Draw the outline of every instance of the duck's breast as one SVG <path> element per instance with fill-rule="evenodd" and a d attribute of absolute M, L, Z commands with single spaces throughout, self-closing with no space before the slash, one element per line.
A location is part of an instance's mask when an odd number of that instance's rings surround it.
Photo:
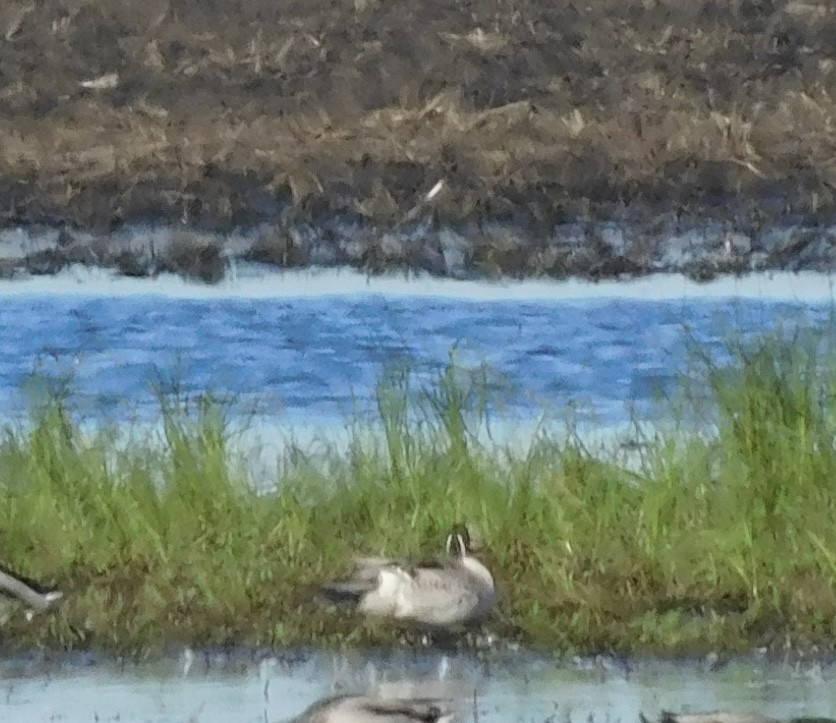
<path fill-rule="evenodd" d="M 404 586 L 409 584 L 408 575 L 400 568 L 396 566 L 382 568 L 378 571 L 377 584 L 362 598 L 358 607 L 359 611 L 367 615 L 388 617 L 397 616 L 397 612 L 401 604 Z"/>

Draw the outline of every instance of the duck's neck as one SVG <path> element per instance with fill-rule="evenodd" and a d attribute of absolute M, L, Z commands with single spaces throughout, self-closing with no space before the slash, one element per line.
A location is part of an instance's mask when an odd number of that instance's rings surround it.
<path fill-rule="evenodd" d="M 488 569 L 477 559 L 469 555 L 462 555 L 459 562 L 473 575 L 492 588 L 494 584 L 492 576 Z"/>

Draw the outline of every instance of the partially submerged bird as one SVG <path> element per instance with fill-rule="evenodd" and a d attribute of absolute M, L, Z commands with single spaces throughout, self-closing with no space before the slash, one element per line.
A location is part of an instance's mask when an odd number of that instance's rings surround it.
<path fill-rule="evenodd" d="M 324 596 L 334 603 L 346 602 L 355 604 L 358 612 L 369 617 L 386 617 L 401 621 L 407 621 L 431 628 L 450 628 L 478 621 L 489 612 L 496 599 L 496 591 L 493 578 L 489 570 L 471 554 L 469 533 L 464 525 L 456 525 L 446 539 L 447 559 L 416 564 L 405 563 L 383 558 L 360 558 L 355 561 L 355 569 L 349 579 L 327 585 L 323 589 Z"/>
<path fill-rule="evenodd" d="M 429 698 L 414 698 L 390 699 L 361 695 L 337 695 L 316 702 L 289 723 L 453 723 L 456 719 L 451 705 L 446 701 Z"/>
<path fill-rule="evenodd" d="M 23 603 L 27 608 L 26 617 L 31 620 L 34 614 L 44 612 L 63 596 L 60 591 L 39 589 L 36 584 L 21 577 L 13 575 L 0 567 L 0 624 L 7 621 L 15 604 Z"/>
<path fill-rule="evenodd" d="M 676 714 L 668 711 L 663 711 L 660 716 L 659 723 L 784 723 L 779 719 L 758 714 L 724 712 L 722 711 L 703 713 Z M 806 717 L 798 717 L 789 719 L 788 723 L 836 723 L 836 719 L 828 718 Z M 642 723 L 649 723 L 648 719 L 640 713 L 640 719 Z"/>

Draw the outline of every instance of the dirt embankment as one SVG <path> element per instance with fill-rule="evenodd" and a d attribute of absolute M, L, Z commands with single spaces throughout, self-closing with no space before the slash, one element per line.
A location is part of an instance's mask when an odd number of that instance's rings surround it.
<path fill-rule="evenodd" d="M 108 234 L 130 223 L 151 222 L 217 232 L 271 222 L 279 237 L 266 257 L 281 265 L 317 262 L 298 240 L 301 228 L 351 227 L 350 241 L 334 241 L 326 258 L 375 270 L 392 262 L 453 274 L 443 238 L 432 262 L 387 250 L 406 220 L 454 231 L 470 270 L 491 269 L 513 274 L 640 273 L 665 267 L 665 251 L 642 239 L 711 222 L 723 224 L 722 234 L 707 234 L 730 262 L 708 264 L 707 272 L 763 267 L 836 267 L 833 237 L 824 229 L 836 219 L 836 6 L 826 0 L 659 0 L 388 2 L 381 0 L 96 0 L 8 0 L 0 6 L 0 226 L 63 225 L 74 247 L 79 229 Z M 554 237 L 580 220 L 590 241 L 568 257 L 552 251 Z M 768 228 L 803 224 L 807 235 L 771 253 L 760 241 Z M 628 262 L 608 262 L 598 251 L 613 254 L 606 230 L 611 221 L 627 231 Z M 440 179 L 445 187 L 428 204 L 420 202 Z M 122 247 L 87 258 L 119 257 Z M 355 241 L 363 248 L 356 253 L 343 247 Z"/>

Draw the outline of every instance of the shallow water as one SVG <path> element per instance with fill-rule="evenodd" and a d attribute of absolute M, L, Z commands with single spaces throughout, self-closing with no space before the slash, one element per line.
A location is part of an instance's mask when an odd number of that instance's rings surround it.
<path fill-rule="evenodd" d="M 178 383 L 182 391 L 214 390 L 235 395 L 242 407 L 282 421 L 333 424 L 347 415 L 372 411 L 375 385 L 386 368 L 408 363 L 421 379 L 431 379 L 451 357 L 468 370 L 487 364 L 495 408 L 513 419 L 531 419 L 544 411 L 558 418 L 577 408 L 579 421 L 615 426 L 635 411 L 644 419 L 660 412 L 658 400 L 675 392 L 678 374 L 686 368 L 690 340 L 719 355 L 729 334 L 749 335 L 779 326 L 785 329 L 833 324 L 833 280 L 823 274 L 756 276 L 698 285 L 678 277 L 660 277 L 628 283 L 532 282 L 498 284 L 390 278 L 370 279 L 349 272 L 265 274 L 253 269 L 218 287 L 203 287 L 176 279 L 138 280 L 114 279 L 101 272 L 74 272 L 55 278 L 0 282 L 0 405 L 14 417 L 42 392 L 43 379 L 70 379 L 78 408 L 93 418 L 155 415 L 154 386 Z"/>
<path fill-rule="evenodd" d="M 316 700 L 336 692 L 370 692 L 389 697 L 401 695 L 440 695 L 460 701 L 463 721 L 619 721 L 637 721 L 639 711 L 655 716 L 661 709 L 697 711 L 719 709 L 765 713 L 780 717 L 833 714 L 836 709 L 836 669 L 831 665 L 772 664 L 754 659 L 734 661 L 713 669 L 699 661 L 673 664 L 659 661 L 578 660 L 564 664 L 522 652 L 504 654 L 483 662 L 463 654 L 396 652 L 374 656 L 294 653 L 263 656 L 199 654 L 145 664 L 120 666 L 73 657 L 46 662 L 14 660 L 0 663 L 0 718 L 4 721 L 141 721 L 158 723 L 193 722 L 201 723 L 282 721 L 299 713 Z"/>

